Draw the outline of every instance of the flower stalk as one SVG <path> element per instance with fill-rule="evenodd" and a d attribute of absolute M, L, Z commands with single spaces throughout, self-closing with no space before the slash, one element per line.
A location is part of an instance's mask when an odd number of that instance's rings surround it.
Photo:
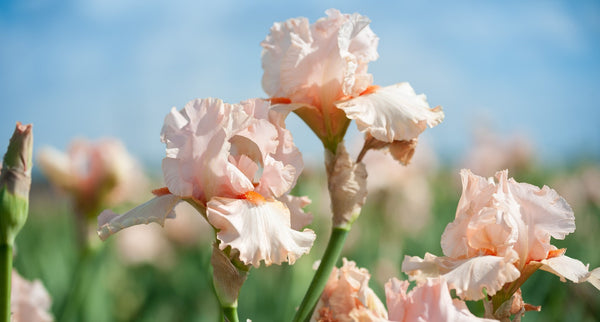
<path fill-rule="evenodd" d="M 300 306 L 294 318 L 293 322 L 307 321 L 309 320 L 320 297 L 324 289 L 330 275 L 339 258 L 347 236 L 350 230 L 350 226 L 345 227 L 333 227 L 332 232 L 327 247 L 317 270 Z"/>
<path fill-rule="evenodd" d="M 237 310 L 237 301 L 235 305 L 228 306 L 226 307 L 222 307 L 225 319 L 226 322 L 239 322 L 239 320 Z"/>
<path fill-rule="evenodd" d="M 9 322 L 11 319 L 11 287 L 12 265 L 12 255 L 13 245 L 4 244 L 0 246 L 0 276 L 2 283 L 0 289 L 0 312 L 2 312 L 2 316 L 0 318 L 0 322 Z"/>
<path fill-rule="evenodd" d="M 59 321 L 70 321 L 82 319 L 82 313 L 81 309 L 86 303 L 88 297 L 87 293 L 94 278 L 100 270 L 104 256 L 103 252 L 106 248 L 101 245 L 93 245 L 86 243 L 80 250 L 78 259 L 73 274 L 72 282 L 67 297 L 58 307 L 57 317 L 59 317 Z"/>
<path fill-rule="evenodd" d="M 493 317 L 500 318 L 498 315 L 499 311 L 503 304 L 512 299 L 513 295 L 518 291 L 523 283 L 536 271 L 541 267 L 541 264 L 531 263 L 524 267 L 519 278 L 512 282 L 505 285 L 504 287 L 491 297 L 492 309 L 492 313 L 491 311 Z"/>
<path fill-rule="evenodd" d="M 353 162 L 346 150 L 342 141 L 337 147 L 337 151 L 335 155 L 326 150 L 326 168 L 328 179 L 328 187 L 330 195 L 333 216 L 332 221 L 332 232 L 327 247 L 312 281 L 295 317 L 294 321 L 306 321 L 310 318 L 332 271 L 340 256 L 344 243 L 353 223 L 358 217 L 367 195 L 366 184 L 367 173 L 364 164 Z"/>

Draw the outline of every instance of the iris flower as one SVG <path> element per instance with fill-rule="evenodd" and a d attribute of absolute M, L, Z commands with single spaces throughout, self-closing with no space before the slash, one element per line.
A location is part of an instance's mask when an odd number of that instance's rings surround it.
<path fill-rule="evenodd" d="M 310 250 L 315 238 L 314 232 L 308 229 L 299 231 L 313 219 L 301 209 L 309 200 L 288 195 L 302 170 L 303 164 L 300 153 L 294 144 L 290 132 L 284 128 L 283 118 L 273 111 L 269 111 L 269 103 L 259 99 L 248 100 L 238 104 L 227 104 L 217 98 L 191 100 L 180 112 L 173 108 L 166 117 L 161 135 L 162 140 L 166 145 L 166 156 L 163 160 L 162 167 L 166 187 L 154 191 L 156 198 L 122 215 L 118 215 L 108 210 L 99 215 L 99 235 L 103 239 L 124 228 L 137 224 L 155 222 L 162 225 L 166 217 L 174 217 L 173 209 L 182 199 L 194 205 L 216 230 L 220 249 L 230 247 L 239 251 L 239 259 L 247 265 L 259 266 L 261 260 L 267 265 L 288 262 L 292 264 L 299 257 Z"/>
<path fill-rule="evenodd" d="M 413 279 L 422 280 L 428 277 L 443 276 L 451 289 L 455 289 L 458 296 L 468 300 L 478 300 L 484 298 L 486 293 L 491 296 L 502 290 L 508 298 L 515 293 L 526 279 L 539 268 L 557 275 L 563 280 L 568 279 L 576 283 L 589 281 L 598 288 L 598 269 L 588 272 L 588 266 L 577 260 L 564 255 L 566 249 L 559 249 L 550 243 L 551 238 L 562 239 L 575 230 L 574 213 L 566 201 L 554 190 L 546 186 L 542 188 L 508 179 L 507 170 L 496 173 L 496 180 L 475 175 L 468 170 L 461 170 L 463 189 L 456 213 L 455 220 L 447 226 L 442 236 L 441 245 L 445 256 L 441 257 L 426 253 L 424 258 L 406 256 L 401 269 L 408 273 Z"/>
<path fill-rule="evenodd" d="M 122 202 L 134 200 L 138 192 L 138 188 L 146 185 L 146 178 L 137 162 L 129 153 L 121 142 L 116 139 L 104 139 L 93 142 L 83 139 L 77 139 L 72 142 L 66 154 L 51 147 L 45 147 L 39 152 L 37 159 L 42 172 L 46 175 L 51 183 L 73 196 L 76 210 L 83 215 L 89 216 L 94 215 L 103 207 L 116 205 Z"/>
<path fill-rule="evenodd" d="M 477 317 L 470 312 L 464 302 L 458 299 L 452 299 L 448 286 L 443 278 L 432 278 L 424 280 L 408 292 L 409 282 L 391 278 L 385 286 L 387 309 L 368 285 L 370 274 L 366 269 L 357 267 L 355 262 L 344 259 L 342 267 L 333 270 L 314 312 L 311 321 L 325 322 L 330 321 L 360 321 L 364 322 L 417 321 L 450 321 L 473 322 L 494 321 Z"/>
<path fill-rule="evenodd" d="M 432 127 L 443 121 L 444 115 L 440 107 L 430 109 L 424 95 L 417 95 L 408 83 L 400 83 L 385 87 L 374 86 L 372 75 L 368 73 L 368 63 L 378 58 L 377 47 L 379 39 L 369 27 L 370 20 L 358 14 L 343 14 L 335 9 L 328 9 L 327 17 L 317 20 L 313 25 L 305 18 L 295 18 L 275 23 L 271 29 L 270 33 L 262 43 L 263 88 L 270 97 L 275 109 L 293 111 L 302 118 L 332 152 L 344 136 L 351 119 L 355 120 L 360 131 L 366 132 L 379 141 L 390 142 L 415 139 L 428 126 Z"/>
<path fill-rule="evenodd" d="M 30 282 L 21 277 L 16 270 L 12 270 L 11 283 L 12 283 L 10 304 L 12 312 L 11 315 L 11 321 L 18 322 L 50 322 L 54 320 L 50 313 L 51 299 L 47 291 L 39 280 Z"/>
<path fill-rule="evenodd" d="M 334 267 L 319 301 L 316 307 L 311 321 L 387 321 L 387 312 L 383 304 L 368 285 L 370 274 L 366 269 L 357 267 L 355 262 L 346 260 L 344 257 L 342 267 L 338 269 Z"/>

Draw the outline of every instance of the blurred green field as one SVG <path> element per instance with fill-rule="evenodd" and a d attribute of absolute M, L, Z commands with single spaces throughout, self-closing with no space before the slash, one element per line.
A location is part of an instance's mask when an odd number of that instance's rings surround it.
<path fill-rule="evenodd" d="M 119 254 L 115 235 L 102 245 L 102 249 L 90 261 L 86 270 L 89 281 L 83 293 L 76 297 L 69 296 L 69 285 L 76 275 L 78 246 L 68 198 L 50 187 L 40 175 L 33 179 L 29 219 L 16 241 L 15 267 L 26 279 L 41 279 L 53 298 L 53 313 L 58 320 L 59 307 L 69 302 L 76 312 L 74 320 L 99 322 L 106 321 L 215 321 L 220 318 L 218 304 L 212 292 L 210 267 L 211 233 L 207 228 L 198 242 L 192 245 L 170 242 L 169 252 L 156 263 L 127 264 Z M 362 267 L 368 268 L 372 275 L 370 285 L 384 302 L 383 283 L 391 277 L 407 278 L 399 269 L 404 255 L 423 256 L 426 251 L 441 256 L 440 238 L 445 226 L 453 219 L 461 191 L 458 170 L 445 167 L 429 174 L 427 180 L 432 192 L 431 214 L 422 230 L 398 225 L 388 201 L 398 197 L 393 189 L 371 193 L 360 217 L 354 225 L 342 254 Z M 323 253 L 330 229 L 327 194 L 323 174 L 318 170 L 306 170 L 293 193 L 297 195 L 308 195 L 314 202 L 307 208 L 316 217 L 309 227 L 317 232 L 317 240 L 309 255 L 302 256 L 293 266 L 283 265 L 252 269 L 240 295 L 238 312 L 242 321 L 248 318 L 254 321 L 290 321 L 312 277 L 312 265 Z M 588 169 L 598 170 L 598 164 L 581 164 L 567 167 L 545 169 L 530 167 L 525 171 L 508 173 L 518 181 L 531 183 L 540 186 L 546 184 L 555 189 L 570 202 L 575 211 L 577 230 L 563 241 L 552 242 L 559 248 L 567 248 L 567 255 L 590 264 L 590 268 L 600 267 L 600 202 L 592 198 L 579 195 L 576 203 L 568 199 L 567 192 L 554 185 L 562 180 L 584 178 Z M 600 316 L 600 293 L 590 284 L 561 283 L 559 277 L 539 270 L 523 286 L 523 297 L 527 303 L 542 306 L 542 312 L 528 312 L 522 321 L 597 321 Z M 471 310 L 482 317 L 481 303 L 469 303 Z M 133 205 L 128 205 L 119 210 L 125 210 Z M 127 229 L 118 234 L 129 234 Z M 146 240 L 139 240 L 143 247 Z"/>

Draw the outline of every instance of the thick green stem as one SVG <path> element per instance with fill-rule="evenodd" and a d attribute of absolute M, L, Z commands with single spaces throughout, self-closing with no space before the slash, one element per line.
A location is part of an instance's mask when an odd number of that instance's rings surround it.
<path fill-rule="evenodd" d="M 0 285 L 1 293 L 0 298 L 1 322 L 9 322 L 11 315 L 11 288 L 12 266 L 12 245 L 4 244 L 0 246 L 0 261 L 1 259 L 0 267 L 0 272 L 2 280 L 2 284 Z"/>
<path fill-rule="evenodd" d="M 345 228 L 333 227 L 331 236 L 326 249 L 319 266 L 299 308 L 294 318 L 293 322 L 307 321 L 309 320 L 316 305 L 324 289 L 332 270 L 340 256 L 343 246 L 349 231 L 350 227 Z"/>
<path fill-rule="evenodd" d="M 229 306 L 227 307 L 222 307 L 225 318 L 225 321 L 232 322 L 239 322 L 239 320 L 237 312 L 237 306 Z"/>

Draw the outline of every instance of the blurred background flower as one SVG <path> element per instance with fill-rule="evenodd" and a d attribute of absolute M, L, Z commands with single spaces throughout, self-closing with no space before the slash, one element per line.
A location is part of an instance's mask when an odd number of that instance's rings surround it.
<path fill-rule="evenodd" d="M 12 279 L 11 306 L 12 316 L 11 321 L 18 322 L 50 322 L 54 320 L 49 311 L 52 301 L 50 296 L 40 281 L 36 280 L 31 282 L 24 279 L 20 276 L 16 270 L 12 270 Z"/>

